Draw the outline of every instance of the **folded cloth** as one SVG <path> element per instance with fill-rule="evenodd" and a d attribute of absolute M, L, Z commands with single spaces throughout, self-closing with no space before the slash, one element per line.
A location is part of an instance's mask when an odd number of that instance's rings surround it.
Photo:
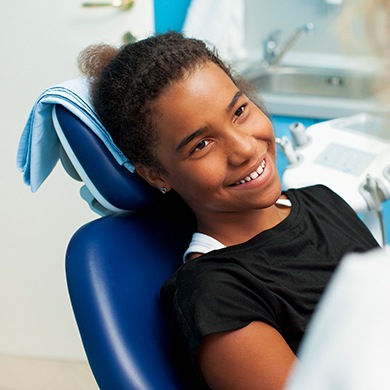
<path fill-rule="evenodd" d="M 26 184 L 30 186 L 33 193 L 38 189 L 54 168 L 58 161 L 60 156 L 60 143 L 53 124 L 52 117 L 53 106 L 57 104 L 62 105 L 82 120 L 103 141 L 118 163 L 133 172 L 135 168 L 114 143 L 111 137 L 100 121 L 92 106 L 90 99 L 88 80 L 85 78 L 77 78 L 51 87 L 47 89 L 39 96 L 30 113 L 26 124 L 21 136 L 17 153 L 17 167 L 23 174 L 23 179 Z"/>

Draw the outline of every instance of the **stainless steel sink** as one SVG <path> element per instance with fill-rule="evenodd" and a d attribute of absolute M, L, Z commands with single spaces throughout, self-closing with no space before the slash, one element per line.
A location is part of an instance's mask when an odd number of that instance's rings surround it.
<path fill-rule="evenodd" d="M 376 105 L 373 90 L 375 76 L 374 72 L 328 68 L 284 66 L 253 70 L 244 73 L 244 77 L 253 85 L 269 111 L 273 114 L 302 116 L 320 118 L 332 118 L 354 114 L 364 111 L 372 111 Z"/>
<path fill-rule="evenodd" d="M 373 75 L 370 73 L 365 73 L 361 71 L 347 71 L 338 69 L 285 67 L 277 67 L 262 71 L 257 74 L 252 74 L 250 82 L 262 93 L 290 94 L 310 96 L 333 97 L 351 99 L 360 99 L 372 96 Z"/>

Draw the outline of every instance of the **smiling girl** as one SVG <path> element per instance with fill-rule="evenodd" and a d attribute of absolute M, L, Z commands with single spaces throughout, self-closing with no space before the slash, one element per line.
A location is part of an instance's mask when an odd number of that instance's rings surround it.
<path fill-rule="evenodd" d="M 187 38 L 178 33 L 170 32 L 115 49 L 104 45 L 87 48 L 80 56 L 80 67 L 90 78 L 94 105 L 102 121 L 115 142 L 135 165 L 137 174 L 164 193 L 171 191 L 177 193 L 192 210 L 197 222 L 197 230 L 185 255 L 185 263 L 166 281 L 161 291 L 162 301 L 171 321 L 172 343 L 183 371 L 192 371 L 195 389 L 282 389 L 296 359 L 295 355 L 312 313 L 340 259 L 348 252 L 362 252 L 378 246 L 371 234 L 349 206 L 330 190 L 322 186 L 282 191 L 276 165 L 276 144 L 271 122 L 260 106 L 253 101 L 244 85 L 202 41 Z"/>

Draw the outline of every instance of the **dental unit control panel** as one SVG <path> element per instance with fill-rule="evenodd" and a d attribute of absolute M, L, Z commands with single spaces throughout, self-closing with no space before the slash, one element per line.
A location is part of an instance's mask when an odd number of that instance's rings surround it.
<path fill-rule="evenodd" d="M 300 187 L 316 184 L 324 184 L 344 198 L 356 212 L 364 214 L 373 210 L 381 218 L 382 202 L 390 198 L 390 126 L 385 117 L 370 115 L 364 113 L 352 116 L 340 118 L 314 124 L 306 129 L 299 121 L 290 125 L 291 139 L 286 136 L 276 140 L 285 154 L 289 163 L 283 174 L 282 179 L 285 188 Z M 384 238 L 383 219 L 381 220 L 383 240 Z"/>

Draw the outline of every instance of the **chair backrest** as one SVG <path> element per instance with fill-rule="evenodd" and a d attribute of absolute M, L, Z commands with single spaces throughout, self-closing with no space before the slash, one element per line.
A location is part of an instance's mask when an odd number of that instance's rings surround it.
<path fill-rule="evenodd" d="M 162 284 L 181 264 L 183 254 L 194 230 L 194 220 L 192 214 L 174 194 L 167 194 L 156 198 L 146 190 L 146 195 L 139 192 L 127 169 L 122 171 L 116 162 L 107 157 L 104 148 L 84 124 L 62 107 L 58 106 L 56 110 L 56 121 L 62 135 L 60 139 L 72 165 L 69 169 L 70 173 L 75 169 L 83 181 L 92 181 L 89 185 L 102 203 L 112 211 L 129 208 L 126 197 L 131 197 L 136 192 L 138 206 L 142 206 L 140 210 L 105 216 L 89 223 L 79 229 L 70 240 L 66 255 L 66 273 L 69 292 L 76 320 L 89 363 L 100 389 L 186 389 L 185 380 L 174 370 L 169 358 L 168 335 L 165 317 L 159 302 L 159 291 Z"/>

